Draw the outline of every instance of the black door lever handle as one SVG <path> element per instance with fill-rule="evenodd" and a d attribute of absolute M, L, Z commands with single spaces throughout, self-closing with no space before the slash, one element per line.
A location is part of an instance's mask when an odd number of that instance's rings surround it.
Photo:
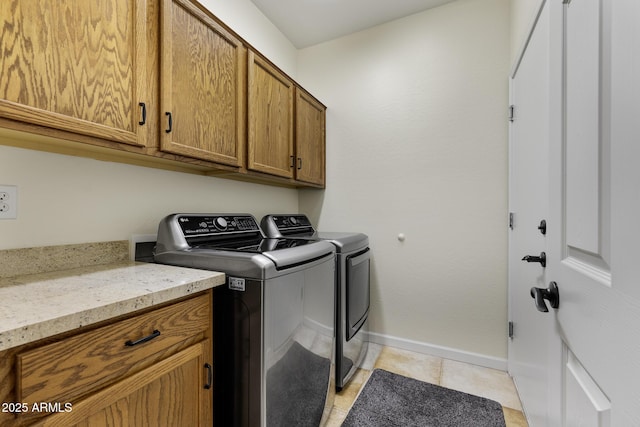
<path fill-rule="evenodd" d="M 540 263 L 542 267 L 546 267 L 546 254 L 545 252 L 541 252 L 539 256 L 536 256 L 528 255 L 522 258 L 522 260 L 530 263 L 533 262 L 538 262 Z"/>
<path fill-rule="evenodd" d="M 559 292 L 558 287 L 556 282 L 552 281 L 547 289 L 532 287 L 530 291 L 532 298 L 534 298 L 536 307 L 538 311 L 543 312 L 547 312 L 549 311 L 546 304 L 544 300 L 548 300 L 552 308 L 557 309 L 559 306 Z"/>

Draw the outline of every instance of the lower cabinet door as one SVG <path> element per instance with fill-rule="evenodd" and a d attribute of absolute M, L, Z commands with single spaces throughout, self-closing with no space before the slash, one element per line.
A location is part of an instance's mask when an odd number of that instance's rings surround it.
<path fill-rule="evenodd" d="M 45 418 L 37 425 L 46 426 L 110 427 L 127 426 L 169 427 L 176 426 L 210 426 L 212 422 L 212 400 L 210 387 L 205 389 L 210 376 L 205 366 L 206 362 L 207 346 L 211 346 L 211 341 L 207 340 L 188 348 L 148 368 L 96 393 L 73 405 L 68 412 L 61 412 Z"/>

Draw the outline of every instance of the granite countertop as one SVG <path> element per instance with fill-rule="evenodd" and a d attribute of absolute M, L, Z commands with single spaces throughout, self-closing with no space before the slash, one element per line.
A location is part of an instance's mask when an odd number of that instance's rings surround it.
<path fill-rule="evenodd" d="M 64 270 L 0 278 L 0 351 L 139 310 L 212 288 L 224 283 L 226 275 L 218 272 L 131 261 L 121 261 L 115 263 L 73 268 Z"/>

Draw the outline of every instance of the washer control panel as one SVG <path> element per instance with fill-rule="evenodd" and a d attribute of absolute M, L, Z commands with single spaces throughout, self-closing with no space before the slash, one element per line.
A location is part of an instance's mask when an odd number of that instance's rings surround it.
<path fill-rule="evenodd" d="M 260 232 L 260 229 L 254 217 L 250 215 L 180 215 L 177 220 L 185 237 L 215 235 L 220 234 L 235 233 Z"/>

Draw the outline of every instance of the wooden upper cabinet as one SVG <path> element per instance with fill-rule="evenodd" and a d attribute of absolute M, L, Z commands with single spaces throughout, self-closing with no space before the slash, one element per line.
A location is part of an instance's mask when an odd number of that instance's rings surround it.
<path fill-rule="evenodd" d="M 146 3 L 135 0 L 107 0 L 99 1 L 71 0 L 62 2 L 46 0 L 1 0 L 0 5 L 0 53 L 0 116 L 8 119 L 139 146 L 146 146 L 146 134 L 141 103 L 147 103 Z"/>
<path fill-rule="evenodd" d="M 325 112 L 326 108 L 314 98 L 299 88 L 296 91 L 296 151 L 297 155 L 296 168 L 296 179 L 305 182 L 325 186 Z"/>
<path fill-rule="evenodd" d="M 293 178 L 295 161 L 293 140 L 294 136 L 293 128 L 294 122 L 294 83 L 285 75 L 259 56 L 250 51 L 249 56 L 248 87 L 248 157 L 247 168 L 251 170 L 289 178 Z"/>
<path fill-rule="evenodd" d="M 49 136 L 68 142 L 74 153 L 86 155 L 82 144 L 104 147 L 104 154 L 126 151 L 145 164 L 156 161 L 158 165 L 228 173 L 230 177 L 295 186 L 323 187 L 325 183 L 325 107 L 302 89 L 284 73 L 257 52 L 195 0 L 0 0 L 0 127 Z M 62 144 L 39 140 L 24 143 L 27 148 L 65 150 Z"/>
<path fill-rule="evenodd" d="M 161 150 L 174 153 L 233 166 L 242 166 L 244 158 L 246 95 L 246 49 L 240 40 L 215 21 L 210 15 L 188 0 L 163 0 L 161 11 L 161 86 L 160 90 L 161 108 Z"/>

